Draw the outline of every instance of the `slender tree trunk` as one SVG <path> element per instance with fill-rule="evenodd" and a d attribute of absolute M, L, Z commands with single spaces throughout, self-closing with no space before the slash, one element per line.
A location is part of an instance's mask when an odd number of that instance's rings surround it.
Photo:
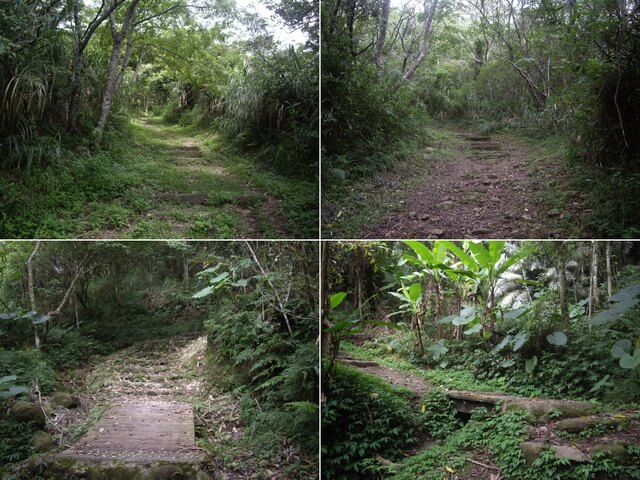
<path fill-rule="evenodd" d="M 37 241 L 33 250 L 29 256 L 26 264 L 27 268 L 28 292 L 30 301 L 30 305 L 32 312 L 37 312 L 37 308 L 36 301 L 34 283 L 33 264 L 33 260 L 39 249 L 42 242 Z M 34 340 L 36 348 L 40 348 L 41 343 L 38 331 L 36 326 L 34 326 Z"/>
<path fill-rule="evenodd" d="M 121 27 L 118 32 L 115 19 L 113 13 L 109 18 L 113 41 L 112 52 L 104 90 L 102 104 L 97 127 L 97 130 L 101 132 L 105 130 L 107 120 L 119 81 L 120 73 L 121 69 L 126 69 L 126 63 L 121 64 L 121 52 L 124 41 L 128 39 L 127 49 L 123 63 L 130 57 L 133 44 L 132 40 L 134 24 L 133 24 L 137 6 L 140 0 L 132 0 L 128 7 Z"/>
<path fill-rule="evenodd" d="M 428 54 L 433 17 L 434 17 L 438 2 L 438 0 L 433 0 L 429 8 L 428 5 L 427 0 L 424 0 L 424 6 L 425 14 L 423 26 L 423 37 L 421 49 L 413 63 L 407 70 L 402 77 L 399 87 L 401 83 L 410 79 L 411 79 Z"/>
<path fill-rule="evenodd" d="M 611 245 L 609 241 L 607 241 L 606 244 L 605 257 L 606 255 L 606 263 L 607 285 L 607 298 L 609 302 L 612 295 L 612 276 L 611 253 Z"/>
<path fill-rule="evenodd" d="M 378 74 L 381 78 L 384 70 L 384 63 L 383 50 L 386 38 L 390 8 L 390 0 L 382 0 L 382 10 L 380 24 L 380 29 L 376 41 L 374 58 L 376 66 L 377 66 Z"/>
<path fill-rule="evenodd" d="M 564 258 L 560 258 L 558 265 L 558 274 L 559 294 L 559 298 L 561 315 L 561 319 L 564 325 L 568 327 L 570 322 L 569 317 L 568 305 L 567 292 L 567 282 Z"/>

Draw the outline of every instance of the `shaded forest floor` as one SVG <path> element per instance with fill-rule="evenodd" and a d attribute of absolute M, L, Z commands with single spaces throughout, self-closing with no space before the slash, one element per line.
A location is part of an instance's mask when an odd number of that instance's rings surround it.
<path fill-rule="evenodd" d="M 363 180 L 344 197 L 323 209 L 323 226 L 327 236 L 335 238 L 570 238 L 585 235 L 584 219 L 586 196 L 572 187 L 570 173 L 552 140 L 549 144 L 530 142 L 505 133 L 485 138 L 460 130 L 439 128 L 434 131 L 435 139 L 433 146 L 396 165 L 390 170 Z"/>
<path fill-rule="evenodd" d="M 44 474 L 43 478 L 121 478 L 136 478 L 141 473 L 152 478 L 190 478 L 201 480 L 208 478 L 245 479 L 279 477 L 291 452 L 282 452 L 266 455 L 250 445 L 250 433 L 245 431 L 240 415 L 240 397 L 206 379 L 206 337 L 174 337 L 169 339 L 140 342 L 106 357 L 95 357 L 86 368 L 71 372 L 64 384 L 79 404 L 73 408 L 58 407 L 49 410 L 51 421 L 46 428 L 62 444 L 55 451 L 23 463 L 14 470 L 21 478 L 32 478 L 35 469 Z M 43 398 L 44 404 L 53 403 L 53 399 Z M 142 422 L 139 428 L 134 428 L 137 421 Z"/>
<path fill-rule="evenodd" d="M 62 153 L 61 160 L 44 168 L 18 174 L 5 185 L 0 182 L 0 196 L 4 205 L 0 218 L 0 237 L 17 238 L 280 238 L 317 236 L 317 183 L 282 176 L 229 145 L 222 137 L 210 131 L 166 124 L 158 117 L 143 116 L 132 120 L 121 129 L 124 133 L 106 132 L 102 142 L 108 149 L 94 153 L 89 139 L 86 146 L 76 146 Z"/>
<path fill-rule="evenodd" d="M 602 405 L 565 399 L 555 400 L 511 396 L 496 392 L 486 393 L 487 385 L 478 384 L 474 391 L 446 390 L 463 424 L 470 420 L 468 416 L 476 402 L 490 401 L 484 408 L 495 400 L 502 408 L 502 412 L 517 408 L 528 412 L 528 420 L 521 435 L 519 446 L 523 453 L 528 465 L 537 459 L 548 449 L 568 468 L 605 458 L 624 464 L 628 459 L 625 449 L 628 445 L 635 446 L 640 445 L 640 411 L 631 409 L 618 410 Z M 465 480 L 510 478 L 509 474 L 502 472 L 496 460 L 486 447 L 471 451 L 457 451 L 448 447 L 449 437 L 441 440 L 426 438 L 418 447 L 405 452 L 405 459 L 399 463 L 388 462 L 383 455 L 375 459 L 388 467 L 389 477 L 399 479 L 414 478 L 416 466 L 423 474 L 430 470 L 435 478 L 441 478 Z M 339 361 L 350 368 L 385 381 L 401 390 L 407 389 L 412 393 L 417 409 L 427 392 L 437 387 L 451 387 L 444 372 L 440 376 L 442 383 L 428 380 L 423 376 L 389 366 L 390 358 L 378 363 L 366 355 L 359 355 L 359 349 L 349 348 L 349 353 L 340 355 Z"/>

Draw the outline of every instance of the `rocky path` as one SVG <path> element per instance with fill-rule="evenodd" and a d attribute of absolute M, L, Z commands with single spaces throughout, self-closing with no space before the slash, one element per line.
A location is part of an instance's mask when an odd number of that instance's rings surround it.
<path fill-rule="evenodd" d="M 453 158 L 440 159 L 438 149 L 429 148 L 424 154 L 435 160 L 429 177 L 422 186 L 400 202 L 400 206 L 377 223 L 373 222 L 364 234 L 365 238 L 550 238 L 558 236 L 557 227 L 558 220 L 580 212 L 582 208 L 580 201 L 570 203 L 566 211 L 555 209 L 548 210 L 539 202 L 539 194 L 551 184 L 558 185 L 566 180 L 566 173 L 562 173 L 559 164 L 547 161 L 543 169 L 534 172 L 528 162 L 528 154 L 524 147 L 515 143 L 507 136 L 493 137 L 458 133 L 449 144 L 441 147 L 454 150 Z"/>

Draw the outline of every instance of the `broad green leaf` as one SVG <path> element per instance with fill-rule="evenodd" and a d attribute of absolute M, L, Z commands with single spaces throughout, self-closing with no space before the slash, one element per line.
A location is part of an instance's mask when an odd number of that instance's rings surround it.
<path fill-rule="evenodd" d="M 329 297 L 331 309 L 334 309 L 338 307 L 345 299 L 348 293 L 344 292 L 338 292 L 333 294 Z"/>
<path fill-rule="evenodd" d="M 505 240 L 490 240 L 489 243 L 489 257 L 491 261 L 495 264 L 499 261 L 501 257 L 506 244 Z"/>
<path fill-rule="evenodd" d="M 209 286 L 207 287 L 206 287 L 200 291 L 192 295 L 192 298 L 201 298 L 205 297 L 209 295 L 214 291 L 215 287 L 213 286 Z"/>
<path fill-rule="evenodd" d="M 422 288 L 420 283 L 414 283 L 409 287 L 408 294 L 409 299 L 412 303 L 416 303 L 420 297 L 422 293 Z"/>
<path fill-rule="evenodd" d="M 611 351 L 611 355 L 615 358 L 621 358 L 625 355 L 629 353 L 631 349 L 632 343 L 629 339 L 623 339 L 618 341 L 612 346 Z"/>
<path fill-rule="evenodd" d="M 522 331 L 524 332 L 520 332 L 514 337 L 513 342 L 512 348 L 513 352 L 517 352 L 526 342 L 528 340 L 529 336 L 528 332 Z"/>
<path fill-rule="evenodd" d="M 15 375 L 8 375 L 10 376 L 5 376 L 1 378 L 0 379 L 0 384 L 3 383 L 10 382 L 8 381 L 13 381 L 17 379 L 17 376 Z"/>
<path fill-rule="evenodd" d="M 29 388 L 20 386 L 14 386 L 16 387 L 12 387 L 7 391 L 1 391 L 0 394 L 0 398 L 4 398 L 13 397 L 23 393 L 29 392 L 30 390 Z"/>
<path fill-rule="evenodd" d="M 473 242 L 469 242 L 468 248 L 473 254 L 476 260 L 479 264 L 482 267 L 489 270 L 494 266 L 494 263 L 491 261 L 489 252 L 484 246 L 481 242 L 475 242 L 471 241 Z"/>
<path fill-rule="evenodd" d="M 230 276 L 229 272 L 224 272 L 211 279 L 210 282 L 211 284 L 215 284 L 219 283 L 224 280 L 228 277 Z"/>
<path fill-rule="evenodd" d="M 196 275 L 198 276 L 202 276 L 207 275 L 211 273 L 215 273 L 218 270 L 219 266 L 213 266 L 215 267 L 210 267 L 197 273 Z"/>
<path fill-rule="evenodd" d="M 482 325 L 479 323 L 468 329 L 463 332 L 465 335 L 469 335 L 473 334 L 478 333 L 482 330 Z"/>
<path fill-rule="evenodd" d="M 640 299 L 636 298 L 629 298 L 616 304 L 612 308 L 603 311 L 589 320 L 588 324 L 595 326 L 603 325 L 617 320 L 620 315 L 639 303 L 640 303 Z"/>
<path fill-rule="evenodd" d="M 567 336 L 565 333 L 560 331 L 556 331 L 551 334 L 547 335 L 546 339 L 549 344 L 557 346 L 561 346 L 566 345 L 566 344 L 568 340 Z"/>
<path fill-rule="evenodd" d="M 442 241 L 441 244 L 454 254 L 467 268 L 473 272 L 478 272 L 479 268 L 478 262 L 477 262 L 461 248 L 452 241 Z"/>
<path fill-rule="evenodd" d="M 413 250 L 425 263 L 430 264 L 434 264 L 434 259 L 433 255 L 431 251 L 427 246 L 422 243 L 418 241 L 408 240 L 403 242 Z"/>
<path fill-rule="evenodd" d="M 528 374 L 532 374 L 536 366 L 538 361 L 537 356 L 533 356 L 525 361 L 525 369 Z"/>
<path fill-rule="evenodd" d="M 512 339 L 512 335 L 508 335 L 503 338 L 503 339 L 497 346 L 492 349 L 492 353 L 498 353 L 506 347 Z"/>
<path fill-rule="evenodd" d="M 515 363 L 515 360 L 511 359 L 509 359 L 502 362 L 501 367 L 506 368 L 512 367 Z"/>
<path fill-rule="evenodd" d="M 460 317 L 458 316 L 452 320 L 452 324 L 456 326 L 465 325 L 466 325 L 472 322 L 475 318 L 474 316 L 464 317 Z"/>
<path fill-rule="evenodd" d="M 611 301 L 619 302 L 637 297 L 640 293 L 640 284 L 634 284 L 619 291 L 610 298 Z"/>
<path fill-rule="evenodd" d="M 32 317 L 32 324 L 35 325 L 45 323 L 51 319 L 51 315 L 41 314 L 37 314 Z"/>
<path fill-rule="evenodd" d="M 17 313 L 13 312 L 2 312 L 4 313 L 0 313 L 0 320 L 8 320 L 15 319 L 18 315 Z"/>
<path fill-rule="evenodd" d="M 243 288 L 247 286 L 248 284 L 248 280 L 246 279 L 240 279 L 236 281 L 235 281 L 230 284 L 233 287 L 238 287 Z"/>
<path fill-rule="evenodd" d="M 620 358 L 620 367 L 627 369 L 632 369 L 638 367 L 640 364 L 640 348 L 635 348 L 633 356 L 626 354 Z"/>
<path fill-rule="evenodd" d="M 510 320 L 515 319 L 519 317 L 524 313 L 529 310 L 529 309 L 528 305 L 524 307 L 520 307 L 520 308 L 509 311 L 503 314 L 503 318 L 506 320 Z"/>

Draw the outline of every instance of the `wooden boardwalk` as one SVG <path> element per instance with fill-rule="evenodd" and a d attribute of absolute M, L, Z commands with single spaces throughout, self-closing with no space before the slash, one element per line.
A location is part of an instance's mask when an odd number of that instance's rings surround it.
<path fill-rule="evenodd" d="M 115 405 L 103 414 L 102 418 L 76 443 L 66 450 L 60 453 L 60 457 L 96 462 L 105 461 L 117 461 L 135 463 L 148 463 L 160 461 L 179 463 L 197 463 L 203 461 L 204 454 L 196 447 L 192 406 L 188 404 L 170 400 L 158 400 L 146 398 L 138 398 Z"/>

